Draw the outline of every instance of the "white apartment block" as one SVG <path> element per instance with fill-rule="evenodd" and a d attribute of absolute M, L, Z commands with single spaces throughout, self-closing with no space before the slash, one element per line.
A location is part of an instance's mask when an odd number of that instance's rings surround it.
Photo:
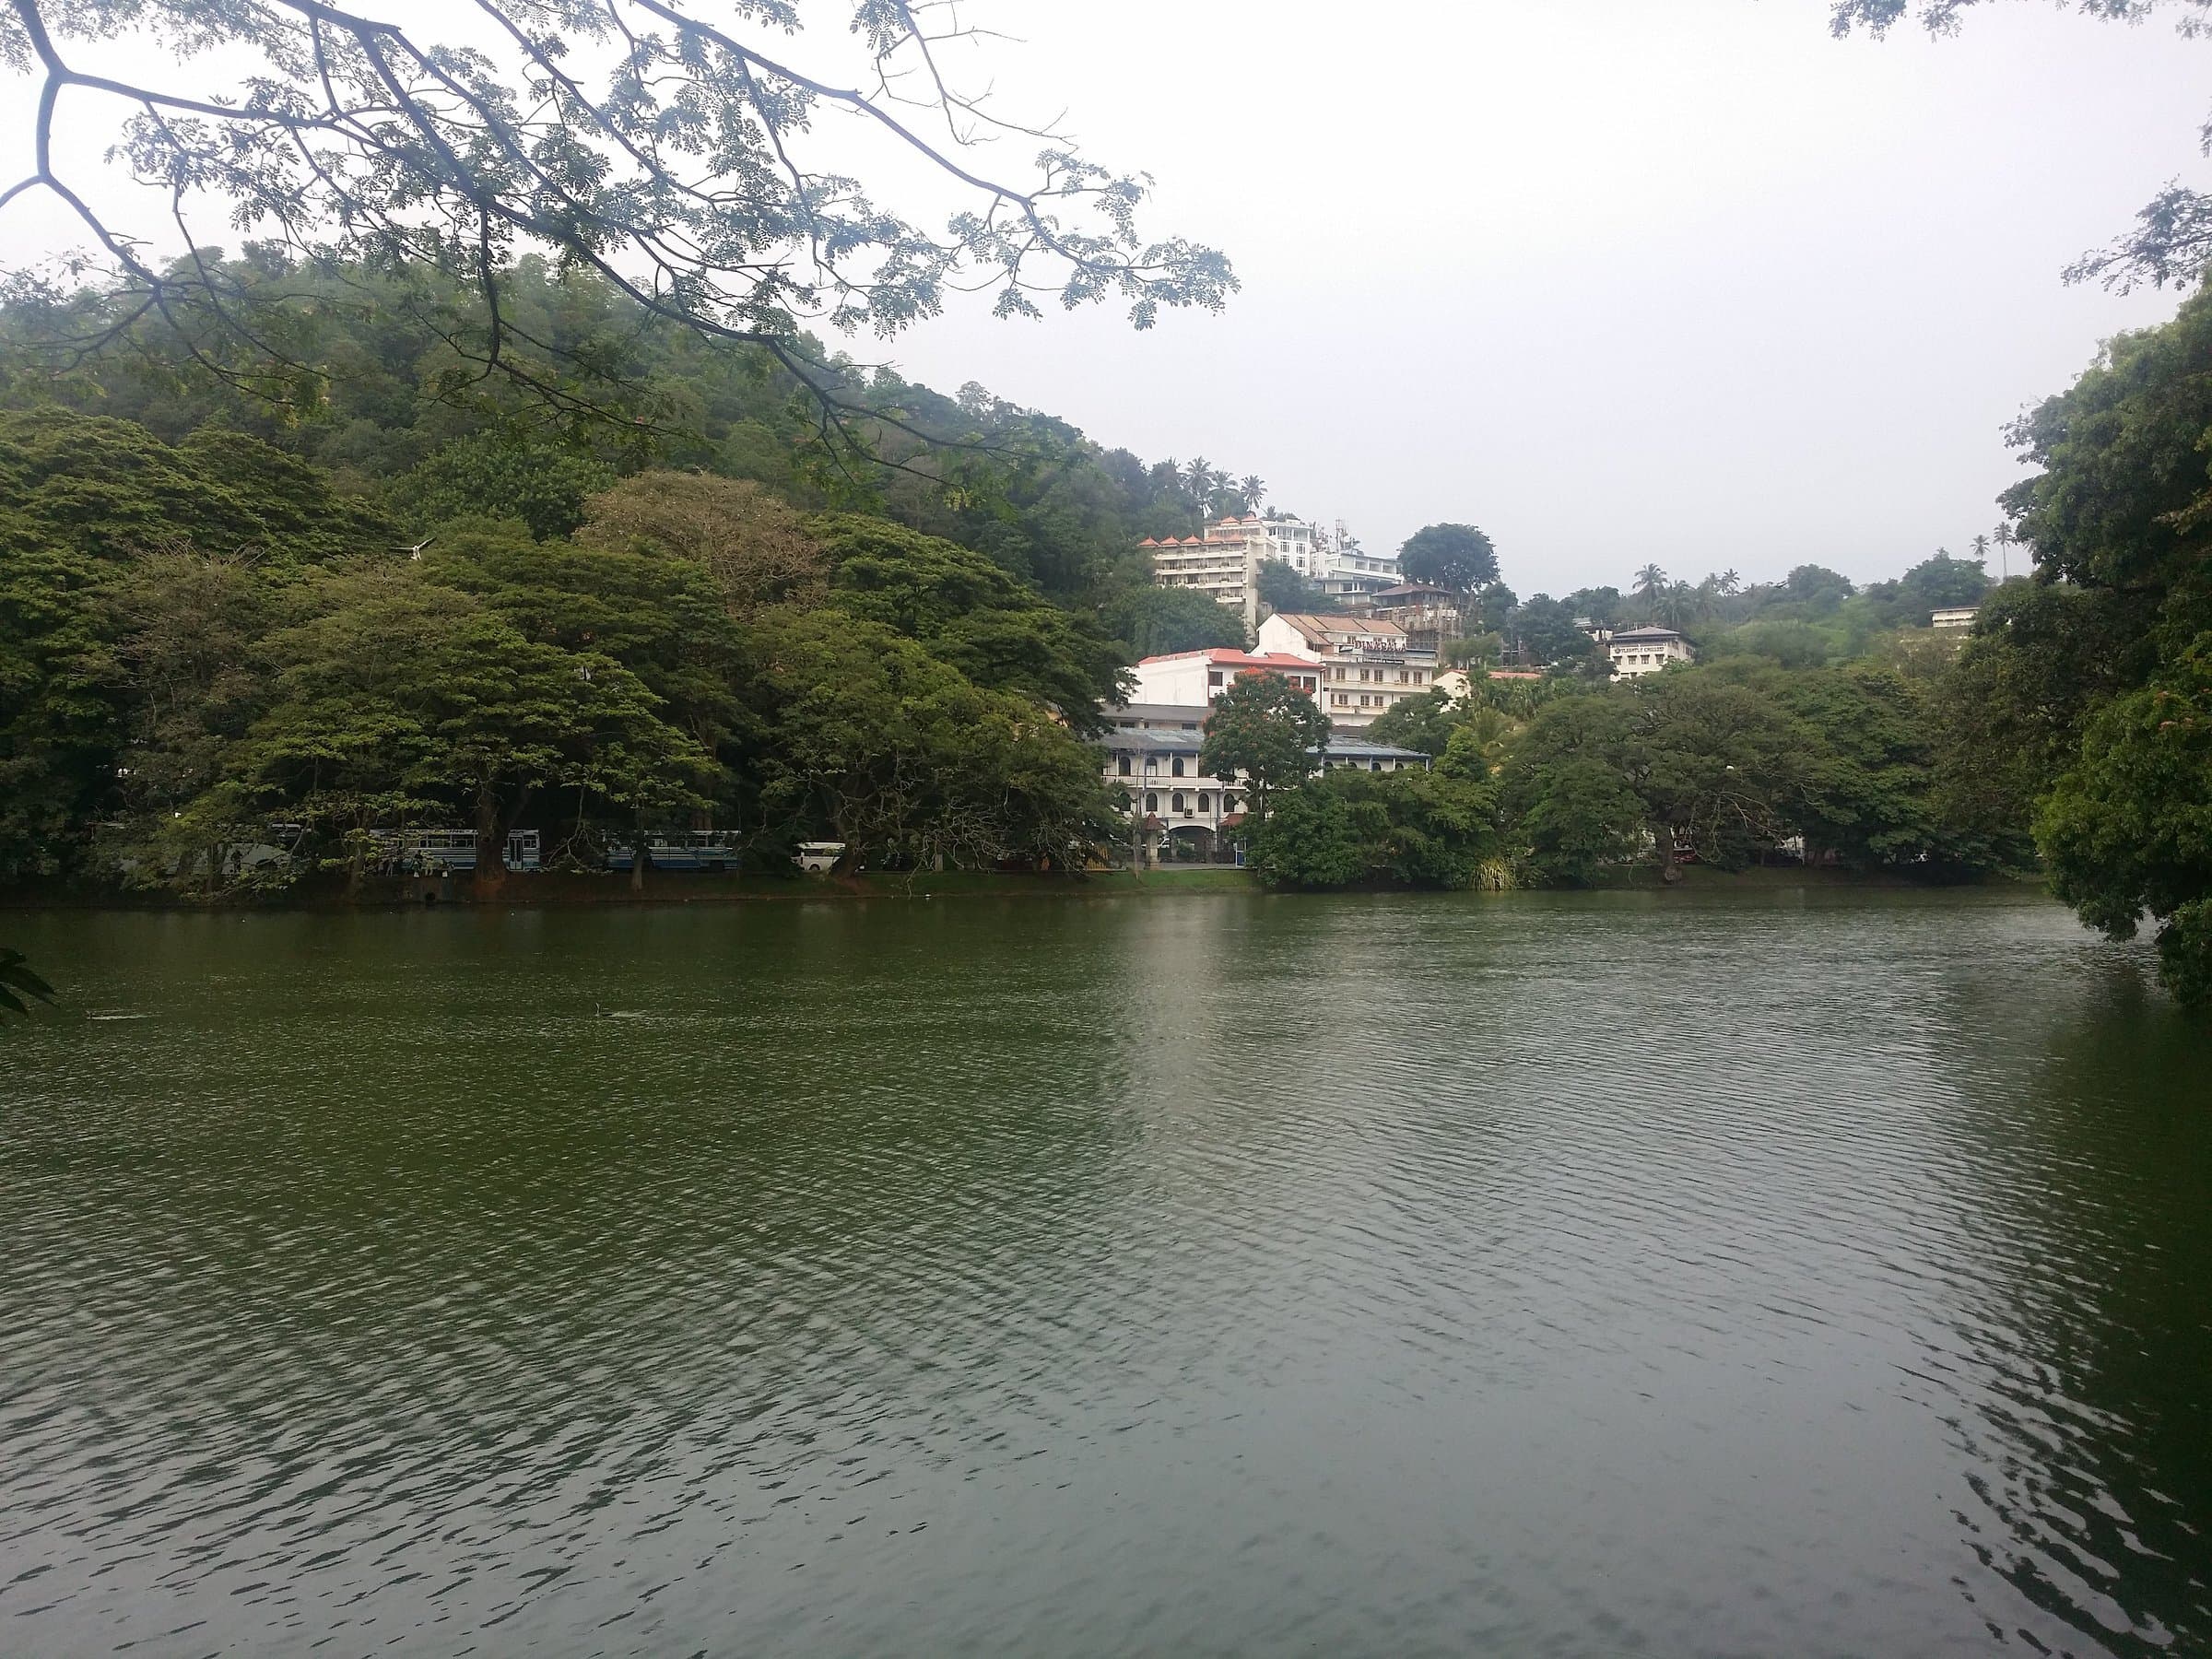
<path fill-rule="evenodd" d="M 1324 592 L 1341 598 L 1362 598 L 1398 582 L 1396 559 L 1369 556 L 1349 546 L 1342 525 L 1334 533 L 1294 517 L 1249 514 L 1207 523 L 1201 536 L 1146 540 L 1138 545 L 1150 559 L 1158 585 L 1195 587 L 1243 616 L 1248 631 L 1258 627 L 1258 571 L 1264 561 L 1279 559 Z"/>
<path fill-rule="evenodd" d="M 1266 654 L 1297 657 L 1315 665 L 1320 676 L 1317 695 L 1333 725 L 1350 730 L 1361 729 L 1405 698 L 1424 696 L 1435 680 L 1439 665 L 1435 650 L 1412 643 L 1404 629 L 1393 622 L 1347 616 L 1282 613 L 1267 618 L 1259 629 L 1259 650 Z"/>
<path fill-rule="evenodd" d="M 1235 857 L 1232 833 L 1243 825 L 1246 802 L 1242 787 L 1204 773 L 1200 765 L 1206 710 L 1203 704 L 1135 702 L 1105 710 L 1110 731 L 1102 741 L 1105 780 L 1122 793 L 1133 811 L 1133 830 L 1146 862 L 1228 862 Z M 1376 771 L 1428 767 L 1430 759 L 1421 753 L 1337 736 L 1313 757 L 1315 771 L 1349 767 Z"/>
<path fill-rule="evenodd" d="M 1694 652 L 1680 633 L 1662 627 L 1647 626 L 1613 632 L 1606 642 L 1615 677 L 1633 677 L 1659 672 L 1671 664 L 1694 662 Z"/>

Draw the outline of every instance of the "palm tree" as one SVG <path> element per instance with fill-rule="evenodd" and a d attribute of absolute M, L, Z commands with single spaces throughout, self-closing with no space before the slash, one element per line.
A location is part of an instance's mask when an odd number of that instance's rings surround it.
<path fill-rule="evenodd" d="M 1741 592 L 1742 581 L 1736 570 L 1729 569 L 1719 577 L 1716 585 L 1720 593 L 1724 595 L 1732 596 Z"/>
<path fill-rule="evenodd" d="M 1645 601 L 1646 606 L 1654 606 L 1660 595 L 1665 591 L 1667 579 L 1665 571 L 1654 563 L 1649 563 L 1637 573 L 1631 590 Z"/>
<path fill-rule="evenodd" d="M 2020 545 L 2021 539 L 2012 523 L 2006 521 L 2000 523 L 1995 528 L 1994 538 L 2001 550 L 2002 580 L 2009 580 L 2009 550 L 2013 546 Z"/>
<path fill-rule="evenodd" d="M 1977 534 L 1970 544 L 1975 561 L 1985 565 L 1988 551 L 1991 545 L 1991 538 L 1986 534 Z"/>
<path fill-rule="evenodd" d="M 1182 470 L 1186 488 L 1194 501 L 1204 509 L 1207 504 L 1216 470 L 1201 456 L 1184 464 Z"/>
<path fill-rule="evenodd" d="M 1243 496 L 1248 512 L 1255 512 L 1259 511 L 1266 492 L 1266 487 L 1263 479 L 1253 475 L 1247 475 L 1238 481 L 1238 491 Z"/>
<path fill-rule="evenodd" d="M 1679 628 L 1691 619 L 1699 610 L 1699 594 L 1691 584 L 1685 581 L 1666 584 L 1653 596 L 1653 606 L 1655 618 L 1669 627 Z"/>

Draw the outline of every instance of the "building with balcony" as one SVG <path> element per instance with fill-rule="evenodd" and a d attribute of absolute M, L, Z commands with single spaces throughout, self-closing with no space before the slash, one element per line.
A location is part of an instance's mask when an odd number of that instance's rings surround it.
<path fill-rule="evenodd" d="M 1409 640 L 1439 649 L 1443 641 L 1460 637 L 1465 630 L 1461 598 L 1444 588 L 1424 582 L 1397 582 L 1373 593 L 1364 613 L 1376 620 L 1394 622 L 1406 632 Z"/>
<path fill-rule="evenodd" d="M 1175 704 L 1133 703 L 1105 710 L 1109 731 L 1099 746 L 1104 752 L 1104 779 L 1129 801 L 1134 836 L 1147 862 L 1234 862 L 1233 832 L 1244 823 L 1245 795 L 1241 786 L 1206 774 L 1200 764 L 1206 708 Z M 1423 753 L 1335 735 L 1313 757 L 1314 771 L 1351 767 L 1378 771 L 1428 767 L 1430 759 Z"/>
<path fill-rule="evenodd" d="M 1339 599 L 1361 601 L 1400 581 L 1395 559 L 1366 555 L 1339 524 L 1334 532 L 1289 515 L 1264 515 L 1225 516 L 1206 524 L 1198 537 L 1147 538 L 1138 547 L 1149 558 L 1157 585 L 1196 588 L 1243 617 L 1248 632 L 1258 627 L 1258 575 L 1261 565 L 1270 559 L 1281 561 L 1323 592 Z"/>
<path fill-rule="evenodd" d="M 1270 654 L 1297 657 L 1313 665 L 1319 673 L 1317 695 L 1333 725 L 1351 731 L 1360 730 L 1404 698 L 1422 696 L 1433 683 L 1439 664 L 1435 642 L 1413 640 L 1395 621 L 1353 616 L 1280 613 L 1267 618 L 1260 628 L 1260 650 Z"/>

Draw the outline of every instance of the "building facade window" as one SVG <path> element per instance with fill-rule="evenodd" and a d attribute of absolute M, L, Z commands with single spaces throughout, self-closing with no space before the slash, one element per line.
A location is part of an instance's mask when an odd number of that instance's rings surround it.
<path fill-rule="evenodd" d="M 1182 813 L 1184 809 L 1185 797 L 1182 793 L 1178 792 L 1172 794 L 1171 800 L 1171 810 L 1177 813 Z"/>
<path fill-rule="evenodd" d="M 1176 755 L 1171 760 L 1171 776 L 1181 777 L 1185 775 L 1185 769 L 1183 758 Z"/>
<path fill-rule="evenodd" d="M 1118 775 L 1125 777 L 1132 775 L 1133 767 L 1131 758 L 1125 754 L 1118 758 Z"/>
<path fill-rule="evenodd" d="M 1144 798 L 1144 808 L 1147 813 L 1156 813 L 1158 809 L 1158 798 L 1156 794 L 1147 793 Z"/>
<path fill-rule="evenodd" d="M 1224 677 L 1221 671 L 1216 670 L 1208 672 L 1207 682 L 1209 688 L 1221 688 L 1224 684 Z"/>
<path fill-rule="evenodd" d="M 1202 814 L 1210 813 L 1212 806 L 1212 799 L 1209 792 L 1201 792 L 1197 796 L 1196 804 L 1198 811 Z"/>

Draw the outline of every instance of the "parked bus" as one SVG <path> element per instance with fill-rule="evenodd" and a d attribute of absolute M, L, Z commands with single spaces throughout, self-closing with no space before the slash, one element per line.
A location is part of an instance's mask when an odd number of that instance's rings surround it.
<path fill-rule="evenodd" d="M 742 855 L 741 838 L 732 831 L 652 832 L 646 843 L 652 869 L 666 871 L 724 871 L 738 867 Z M 608 870 L 629 872 L 634 860 L 634 847 L 627 843 L 610 847 L 606 860 Z"/>
<path fill-rule="evenodd" d="M 440 829 L 400 831 L 379 831 L 379 838 L 390 848 L 400 868 L 410 873 L 472 873 L 477 866 L 476 833 L 470 830 Z M 535 871 L 540 867 L 541 836 L 536 829 L 512 830 L 508 837 L 504 863 L 509 871 Z"/>

